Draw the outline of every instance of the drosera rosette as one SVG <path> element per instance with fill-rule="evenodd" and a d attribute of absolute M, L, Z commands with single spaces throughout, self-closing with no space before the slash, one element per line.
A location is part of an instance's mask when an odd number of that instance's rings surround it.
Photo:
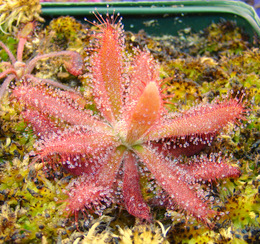
<path fill-rule="evenodd" d="M 169 113 L 164 106 L 165 95 L 162 94 L 158 63 L 154 60 L 148 51 L 136 49 L 130 57 L 125 57 L 125 38 L 121 20 L 117 21 L 115 16 L 103 18 L 100 14 L 95 14 L 98 20 L 96 24 L 97 30 L 94 34 L 96 40 L 94 51 L 86 65 L 90 70 L 91 83 L 96 107 L 100 112 L 96 115 L 80 106 L 69 91 L 61 91 L 57 88 L 52 90 L 43 85 L 32 86 L 29 82 L 12 89 L 12 97 L 24 104 L 24 117 L 32 126 L 36 134 L 41 134 L 36 146 L 33 162 L 42 161 L 52 166 L 59 164 L 69 173 L 76 176 L 70 185 L 67 211 L 76 215 L 76 220 L 79 212 L 87 213 L 93 211 L 102 216 L 102 211 L 113 203 L 121 203 L 131 215 L 148 221 L 152 220 L 149 206 L 144 200 L 139 182 L 140 178 L 138 167 L 139 161 L 145 165 L 162 190 L 161 194 L 163 205 L 185 211 L 209 227 L 214 227 L 210 219 L 219 213 L 209 208 L 209 202 L 205 200 L 205 195 L 197 186 L 202 182 L 207 181 L 211 182 L 223 178 L 237 177 L 241 174 L 239 168 L 231 165 L 223 160 L 205 156 L 197 157 L 192 162 L 185 164 L 171 159 L 182 154 L 190 156 L 209 146 L 221 129 L 230 123 L 234 123 L 243 118 L 245 111 L 244 104 L 239 99 L 233 98 L 202 104 L 182 113 Z"/>

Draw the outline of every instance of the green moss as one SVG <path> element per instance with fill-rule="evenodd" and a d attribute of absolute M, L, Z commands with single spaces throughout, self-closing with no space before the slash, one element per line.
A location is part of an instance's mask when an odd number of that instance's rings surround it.
<path fill-rule="evenodd" d="M 0 41 L 1 41 L 6 44 L 6 45 L 13 54 L 14 54 L 17 47 L 17 44 L 18 42 L 14 37 L 6 35 L 0 32 Z M 0 52 L 0 56 L 1 60 L 6 61 L 10 60 L 9 59 L 9 58 L 6 52 L 1 48 Z M 2 67 L 0 65 L 1 71 L 3 71 Z"/>
<path fill-rule="evenodd" d="M 52 39 L 53 44 L 57 45 L 60 47 L 58 48 L 73 50 L 77 51 L 81 54 L 86 44 L 86 43 L 89 39 L 89 36 L 87 35 L 87 31 L 80 22 L 76 21 L 73 17 L 67 16 L 63 16 L 65 17 L 60 17 L 51 21 L 49 25 L 47 26 L 45 30 L 46 32 L 46 36 L 50 36 Z"/>

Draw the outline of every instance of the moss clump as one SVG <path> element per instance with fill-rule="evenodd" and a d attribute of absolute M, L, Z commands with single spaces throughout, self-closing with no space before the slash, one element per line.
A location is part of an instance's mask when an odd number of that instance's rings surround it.
<path fill-rule="evenodd" d="M 0 175 L 0 180 L 1 184 L 0 189 L 0 200 L 2 204 L 0 218 L 1 219 L 0 230 L 1 240 L 6 243 L 7 242 L 20 243 L 36 240 L 40 240 L 42 236 L 46 236 L 49 239 L 56 239 L 59 234 L 65 232 L 63 233 L 69 234 L 64 228 L 64 224 L 66 221 L 66 213 L 64 213 L 64 203 L 62 201 L 58 202 L 58 199 L 65 199 L 65 197 L 62 193 L 62 189 L 69 183 L 64 179 L 53 181 L 54 180 L 49 181 L 44 173 L 32 171 L 28 166 L 29 158 L 20 161 L 17 157 L 10 162 L 6 162 L 1 165 L 3 169 Z M 61 177 L 56 174 L 56 179 Z"/>
<path fill-rule="evenodd" d="M 45 31 L 46 31 L 45 35 L 51 37 L 54 44 L 58 46 L 62 49 L 67 49 L 77 51 L 81 54 L 83 50 L 87 43 L 85 43 L 89 40 L 89 36 L 87 35 L 87 31 L 81 23 L 76 20 L 72 17 L 68 16 L 63 16 L 65 17 L 60 17 L 51 21 L 49 25 L 46 27 Z"/>
<path fill-rule="evenodd" d="M 5 32 L 7 31 L 11 33 L 18 26 L 22 23 L 26 23 L 32 21 L 38 21 L 43 22 L 44 20 L 41 16 L 40 18 L 41 8 L 40 1 L 38 0 L 15 0 L 11 1 L 7 0 L 1 0 L 0 5 L 1 3 L 0 12 L 0 27 L 1 31 Z"/>
<path fill-rule="evenodd" d="M 132 228 L 122 228 L 118 227 L 116 233 L 112 230 L 101 222 L 97 222 L 93 224 L 86 234 L 80 235 L 71 236 L 71 237 L 64 240 L 64 244 L 71 243 L 71 241 L 77 243 L 84 244 L 97 243 L 101 244 L 110 243 L 115 243 L 126 244 L 133 243 L 140 244 L 144 243 L 157 244 L 166 244 L 171 243 L 166 240 L 166 235 L 168 230 L 165 230 L 162 224 L 158 222 L 160 226 L 152 225 L 136 225 Z"/>

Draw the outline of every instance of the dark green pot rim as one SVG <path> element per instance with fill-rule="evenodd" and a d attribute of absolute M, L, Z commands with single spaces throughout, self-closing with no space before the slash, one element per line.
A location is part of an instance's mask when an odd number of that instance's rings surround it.
<path fill-rule="evenodd" d="M 101 14 L 105 14 L 107 13 L 112 14 L 113 12 L 118 13 L 124 18 L 142 18 L 148 17 L 159 18 L 170 15 L 173 16 L 194 16 L 190 21 L 196 20 L 196 15 L 201 17 L 205 16 L 205 20 L 209 21 L 212 15 L 213 21 L 217 17 L 232 20 L 238 21 L 251 37 L 256 34 L 256 35 L 260 36 L 260 20 L 257 14 L 254 10 L 254 8 L 242 2 L 234 1 L 206 1 L 196 0 L 194 1 L 182 1 L 148 2 L 108 2 L 110 3 L 102 2 L 98 3 L 88 2 L 84 3 L 80 2 L 66 3 L 52 3 L 48 2 L 42 3 L 42 15 L 46 18 L 54 18 L 66 15 L 74 16 L 76 19 L 85 17 L 88 18 L 93 18 L 93 11 L 97 11 Z"/>

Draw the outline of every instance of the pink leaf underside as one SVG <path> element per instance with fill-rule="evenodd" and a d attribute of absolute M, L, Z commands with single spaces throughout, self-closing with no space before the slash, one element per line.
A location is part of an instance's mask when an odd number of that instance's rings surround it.
<path fill-rule="evenodd" d="M 70 51 L 72 52 L 68 55 L 70 58 L 70 60 L 68 61 L 65 60 L 64 63 L 66 68 L 68 72 L 75 76 L 78 76 L 83 74 L 83 60 L 80 54 L 76 52 Z"/>
<path fill-rule="evenodd" d="M 136 159 L 131 152 L 127 152 L 124 158 L 124 167 L 123 188 L 123 197 L 125 206 L 128 212 L 136 217 L 143 219 L 150 220 L 151 218 L 149 209 L 148 205 L 144 202 L 140 187 L 138 170 L 137 167 L 136 163 Z"/>
<path fill-rule="evenodd" d="M 94 86 L 94 90 L 97 104 L 100 111 L 105 118 L 111 123 L 116 119 L 118 120 L 122 107 L 122 86 L 124 82 L 122 73 L 123 71 L 122 45 L 122 41 L 119 33 L 120 29 L 117 25 L 112 25 L 107 19 L 106 23 L 102 24 L 100 28 L 99 39 L 100 46 L 97 50 L 97 52 L 92 59 L 92 70 Z"/>
<path fill-rule="evenodd" d="M 158 119 L 160 114 L 161 106 L 161 98 L 159 90 L 155 82 L 149 82 L 146 86 L 142 94 L 139 98 L 134 108 L 132 108 L 131 115 L 129 119 L 127 138 L 126 140 L 128 143 L 132 143 L 141 138 L 145 132 L 147 132 L 149 128 L 151 128 Z"/>
<path fill-rule="evenodd" d="M 202 106 L 192 109 L 177 117 L 172 119 L 166 119 L 157 124 L 153 129 L 143 140 L 158 140 L 162 138 L 168 137 L 197 136 L 204 134 L 214 134 L 229 123 L 235 122 L 236 120 L 240 118 L 244 110 L 243 105 L 235 99 L 231 99 L 217 104 L 210 104 Z"/>
<path fill-rule="evenodd" d="M 19 41 L 17 51 L 17 61 L 22 62 L 23 60 L 22 61 L 23 55 L 24 47 L 27 41 L 27 38 L 20 38 Z"/>
<path fill-rule="evenodd" d="M 75 125 L 94 126 L 95 128 L 108 129 L 108 126 L 104 123 L 100 122 L 88 113 L 83 110 L 79 109 L 80 105 L 72 106 L 72 99 L 69 91 L 62 91 L 63 98 L 56 95 L 59 91 L 55 92 L 50 89 L 46 89 L 45 87 L 37 86 L 21 85 L 20 87 L 15 87 L 13 91 L 12 96 L 24 103 L 28 106 L 43 112 L 49 114 L 49 116 L 54 117 L 71 124 Z"/>
<path fill-rule="evenodd" d="M 102 200 L 108 206 L 113 200 L 113 193 L 112 186 L 116 177 L 122 161 L 125 150 L 115 149 L 110 151 L 110 154 L 106 158 L 102 165 L 97 172 L 92 172 L 91 175 L 85 174 L 80 177 L 69 185 L 70 189 L 69 195 L 69 199 L 68 212 L 76 212 L 82 210 L 86 207 L 87 208 L 96 208 L 100 205 Z"/>
<path fill-rule="evenodd" d="M 199 198 L 194 190 L 190 188 L 188 183 L 184 181 L 183 172 L 180 168 L 180 170 L 173 171 L 168 162 L 165 161 L 161 155 L 155 152 L 148 147 L 143 147 L 142 149 L 135 152 L 145 164 L 150 171 L 154 176 L 156 180 L 161 186 L 169 195 L 180 208 L 185 210 L 189 213 L 207 223 L 208 223 L 208 217 L 215 213 L 215 211 L 209 209 L 206 202 Z"/>

